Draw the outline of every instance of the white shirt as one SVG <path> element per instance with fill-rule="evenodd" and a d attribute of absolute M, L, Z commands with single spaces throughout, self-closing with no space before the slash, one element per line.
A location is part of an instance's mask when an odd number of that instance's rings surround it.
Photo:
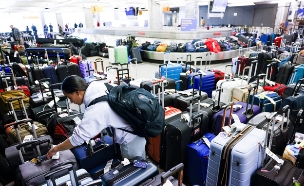
<path fill-rule="evenodd" d="M 95 81 L 90 84 L 85 93 L 84 98 L 84 103 L 87 108 L 86 108 L 83 119 L 79 125 L 75 127 L 73 134 L 69 139 L 73 146 L 78 146 L 89 140 L 98 134 L 104 129 L 111 126 L 115 128 L 116 142 L 120 144 L 125 143 L 123 142 L 129 143 L 137 136 L 130 133 L 117 129 L 118 128 L 123 128 L 132 131 L 132 129 L 130 125 L 111 109 L 107 101 L 97 103 L 89 107 L 87 107 L 93 100 L 101 96 L 106 95 L 106 91 L 107 89 L 103 82 Z"/>

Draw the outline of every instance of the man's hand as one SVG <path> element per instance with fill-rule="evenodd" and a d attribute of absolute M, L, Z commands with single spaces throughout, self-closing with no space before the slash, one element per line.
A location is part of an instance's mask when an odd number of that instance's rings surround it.
<path fill-rule="evenodd" d="M 58 152 L 56 149 L 56 147 L 54 147 L 50 149 L 47 154 L 46 157 L 49 159 Z"/>

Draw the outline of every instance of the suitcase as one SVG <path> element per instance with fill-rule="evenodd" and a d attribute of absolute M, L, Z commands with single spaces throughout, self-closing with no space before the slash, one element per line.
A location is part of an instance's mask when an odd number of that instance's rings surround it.
<path fill-rule="evenodd" d="M 263 150 L 261 150 L 260 144 L 264 142 L 266 134 L 265 131 L 255 128 L 251 126 L 238 123 L 238 128 L 243 130 L 240 132 L 234 132 L 229 136 L 224 132 L 218 135 L 211 141 L 209 158 L 207 171 L 206 186 L 225 185 L 236 185 L 241 186 L 250 185 L 250 181 L 251 177 L 256 170 L 260 167 L 263 160 Z M 226 110 L 230 107 L 230 115 L 229 119 L 231 119 L 233 104 L 226 107 L 224 115 L 226 115 Z M 223 119 L 222 125 L 223 127 L 225 123 L 225 119 Z"/>
<path fill-rule="evenodd" d="M 272 138 L 271 151 L 276 154 L 282 155 L 286 146 L 288 142 L 291 137 L 294 126 L 292 126 L 294 125 L 290 122 L 288 114 L 286 119 L 286 116 L 285 118 L 286 113 L 282 114 L 284 115 L 277 116 L 274 118 L 272 117 L 269 119 L 267 118 L 270 117 L 272 113 L 262 112 L 248 121 L 248 124 L 256 127 L 263 130 L 267 131 L 267 124 L 269 123 L 270 129 L 269 127 L 269 132 L 276 135 L 273 135 Z M 281 120 L 282 122 L 282 117 L 283 118 L 288 120 L 282 125 Z M 286 106 L 283 111 L 286 112 L 287 108 Z M 269 120 L 273 118 L 275 123 L 272 123 L 274 122 Z"/>
<path fill-rule="evenodd" d="M 285 63 L 287 64 L 282 65 L 279 69 L 279 72 L 276 79 L 276 83 L 283 84 L 287 84 L 290 77 L 294 69 L 294 66 L 291 64 Z"/>
<path fill-rule="evenodd" d="M 10 111 L 10 107 L 8 103 L 9 100 L 13 98 L 21 97 L 24 102 L 25 107 L 28 108 L 29 104 L 29 97 L 22 91 L 24 90 L 11 90 L 9 91 L 8 91 L 0 93 L 0 110 L 2 115 L 9 112 Z M 21 108 L 21 107 L 18 101 L 16 100 L 13 101 L 13 106 L 15 110 L 20 110 Z"/>
<path fill-rule="evenodd" d="M 63 151 L 59 151 L 59 159 L 51 159 L 47 160 L 46 155 L 40 156 L 42 155 L 38 153 L 37 164 L 31 161 L 23 162 L 25 161 L 21 162 L 24 164 L 19 165 L 19 172 L 21 180 L 22 185 L 41 185 L 45 183 L 46 181 L 44 175 L 50 171 L 55 169 L 62 165 L 64 165 L 70 163 L 72 164 L 75 170 L 78 168 L 77 163 L 75 157 L 71 151 L 69 150 L 65 150 Z M 30 147 L 35 148 L 38 144 L 49 143 L 50 143 L 49 140 L 44 140 L 42 141 L 30 141 L 17 146 L 17 150 L 21 151 L 21 147 L 32 146 Z M 69 172 L 67 170 L 56 174 L 56 177 L 60 177 L 63 176 Z M 20 155 L 21 160 L 22 159 L 22 155 Z"/>
<path fill-rule="evenodd" d="M 161 148 L 161 135 L 158 136 L 154 138 L 148 138 L 149 143 L 147 143 L 147 147 L 146 151 L 147 153 L 154 162 L 159 163 L 161 155 L 160 156 Z M 174 120 L 178 120 L 181 116 L 182 111 L 176 108 L 169 106 L 171 107 L 166 107 L 164 108 L 165 112 L 165 120 L 166 124 Z"/>
<path fill-rule="evenodd" d="M 58 82 L 63 82 L 64 79 L 70 75 L 68 69 L 67 65 L 58 65 L 56 71 L 58 79 Z"/>
<path fill-rule="evenodd" d="M 91 61 L 85 60 L 83 60 L 79 62 L 79 67 L 83 78 L 84 76 L 84 78 L 87 77 L 92 76 L 94 72 L 93 63 Z"/>
<path fill-rule="evenodd" d="M 50 78 L 51 85 L 52 84 L 58 83 L 58 79 L 55 68 L 52 66 L 47 66 L 49 67 L 45 67 L 43 70 L 46 78 Z"/>
<path fill-rule="evenodd" d="M 33 73 L 33 77 L 34 81 L 46 78 L 45 73 L 44 75 L 43 67 L 37 66 L 32 66 L 30 67 Z"/>
<path fill-rule="evenodd" d="M 274 92 L 267 91 L 263 92 L 253 96 L 251 94 L 249 97 L 251 103 L 254 96 L 253 104 L 259 106 L 261 111 L 266 112 L 274 112 L 278 110 L 281 106 L 282 104 L 282 100 L 280 96 L 275 92 Z"/>
<path fill-rule="evenodd" d="M 282 37 L 281 39 L 281 37 L 277 37 L 274 39 L 274 44 L 275 42 L 276 46 L 280 48 L 281 44 Z"/>
<path fill-rule="evenodd" d="M 69 58 L 71 64 L 72 63 L 77 64 L 77 66 L 82 59 L 80 56 L 76 56 L 74 55 Z"/>
<path fill-rule="evenodd" d="M 202 87 L 201 91 L 202 91 L 208 94 L 208 97 L 211 98 L 212 96 L 212 91 L 214 90 L 214 86 L 215 78 L 214 73 L 209 71 L 203 71 L 203 77 L 201 82 L 199 78 L 199 77 L 196 76 L 196 77 L 192 83 L 191 80 L 193 76 L 195 73 L 189 75 L 188 82 L 188 89 L 194 88 L 199 90 L 200 83 L 202 83 Z"/>
<path fill-rule="evenodd" d="M 48 173 L 44 175 L 46 182 L 46 184 L 41 185 L 44 186 L 48 186 L 53 185 L 54 182 L 56 186 L 57 185 L 66 185 L 67 183 L 71 183 L 72 186 L 73 184 L 77 185 L 83 185 L 87 186 L 92 185 L 90 186 L 97 185 L 101 185 L 101 180 L 95 181 L 93 180 L 87 171 L 83 169 L 75 170 L 74 170 L 72 165 L 68 164 L 67 165 L 61 166 L 57 169 L 49 171 Z M 67 170 L 69 171 L 69 174 L 61 177 L 57 177 L 53 175 L 59 172 L 64 171 Z M 76 182 L 79 184 L 75 184 Z"/>
<path fill-rule="evenodd" d="M 79 66 L 75 64 L 70 64 L 72 63 L 68 64 L 67 65 L 68 70 L 69 74 L 70 75 L 76 75 L 83 78 L 83 77 L 80 70 Z"/>
<path fill-rule="evenodd" d="M 131 51 L 132 53 L 132 58 L 136 58 L 137 59 L 137 63 L 142 63 L 142 58 L 138 47 L 132 47 Z"/>
<path fill-rule="evenodd" d="M 187 146 L 187 162 L 186 166 L 187 172 L 187 176 L 191 185 L 198 185 L 202 186 L 205 185 L 207 173 L 208 160 L 210 152 L 210 143 L 215 137 L 216 136 L 210 133 L 206 133 L 203 137 L 203 139 L 201 139 L 192 143 Z"/>
<path fill-rule="evenodd" d="M 177 97 L 176 98 L 174 101 L 174 107 L 175 107 L 185 112 L 190 105 L 191 100 L 193 104 L 194 104 L 198 102 L 198 96 L 201 102 L 202 101 L 208 98 L 208 97 L 207 93 L 200 91 L 200 94 L 198 89 L 193 91 L 192 89 L 187 89 L 189 90 L 182 91 L 178 91 L 178 95 L 179 94 L 181 95 Z"/>
<path fill-rule="evenodd" d="M 0 154 L 0 168 L 1 166 L 0 173 L 0 184 L 5 185 L 7 185 L 14 181 L 14 172 L 10 167 L 7 162 L 5 158 Z"/>
<path fill-rule="evenodd" d="M 166 171 L 177 164 L 181 163 L 185 163 L 186 159 L 186 151 L 187 145 L 191 143 L 191 141 L 195 141 L 208 131 L 208 126 L 204 124 L 208 118 L 204 112 L 197 114 L 192 113 L 192 103 L 190 109 L 190 113 L 183 113 L 181 119 L 175 120 L 167 123 L 166 128 L 162 133 L 161 142 L 161 150 L 160 167 Z M 196 76 L 202 76 L 202 74 L 197 74 L 192 77 L 193 81 Z M 197 103 L 200 104 L 200 99 Z"/>
<path fill-rule="evenodd" d="M 279 164 L 273 159 L 269 160 L 267 164 L 263 167 L 255 172 L 252 176 L 251 181 L 251 185 L 258 185 L 277 186 L 304 185 L 304 180 L 303 169 L 298 168 L 293 165 L 291 161 L 284 159 L 279 156 L 278 158 L 279 158 L 285 162 L 283 164 Z"/>
<path fill-rule="evenodd" d="M 302 64 L 300 65 L 295 67 L 288 82 L 288 84 L 291 84 L 296 83 L 296 82 L 304 77 L 304 64 Z"/>
<path fill-rule="evenodd" d="M 233 119 L 229 120 L 226 119 L 226 122 L 224 126 L 229 125 L 228 121 L 229 122 L 231 122 L 231 124 L 236 123 L 245 123 L 251 118 L 260 113 L 260 109 L 259 106 L 254 105 L 247 100 L 247 103 L 241 102 L 237 102 L 233 107 L 232 115 Z M 225 113 L 226 113 L 225 118 L 229 118 L 230 116 L 229 114 L 225 112 L 225 110 L 222 110 L 214 114 L 212 121 L 212 127 L 211 131 L 216 135 L 220 133 L 221 130 L 223 117 Z M 249 95 L 251 90 L 252 89 L 249 89 Z"/>
<path fill-rule="evenodd" d="M 79 167 L 84 169 L 89 172 L 90 172 L 91 176 L 97 177 L 97 178 L 102 175 L 102 172 L 105 167 L 100 167 L 100 165 L 103 165 L 109 161 L 109 160 L 114 159 L 119 160 L 118 162 L 122 161 L 121 153 L 119 144 L 115 143 L 114 138 L 111 137 L 107 135 L 103 135 L 102 131 L 101 133 L 101 137 L 100 138 L 92 139 L 87 143 L 82 144 L 84 145 L 78 146 L 73 148 L 72 151 L 79 165 Z"/>
<path fill-rule="evenodd" d="M 293 84 L 289 84 L 286 88 L 281 96 L 283 100 L 290 96 L 293 96 L 295 92 L 294 92 L 296 89 L 296 87 L 300 86 L 299 91 L 298 89 L 298 94 L 304 94 L 303 80 L 301 79 L 299 80 L 295 83 Z M 301 86 L 299 85 L 302 84 Z"/>
<path fill-rule="evenodd" d="M 168 171 L 167 172 L 163 172 L 152 178 L 139 185 L 140 186 L 153 186 L 166 185 L 164 184 L 168 181 L 166 180 L 170 181 L 171 185 L 174 186 L 183 186 L 182 179 L 183 181 L 183 174 L 184 164 L 181 163 L 172 168 Z M 178 179 L 176 179 L 172 176 L 178 173 Z"/>
<path fill-rule="evenodd" d="M 116 167 L 112 169 L 108 172 L 99 177 L 100 178 L 104 184 L 108 186 L 130 185 L 138 185 L 151 178 L 157 175 L 158 175 L 158 169 L 155 165 L 148 161 L 141 158 L 134 158 L 129 160 L 131 164 L 124 166 L 121 164 Z M 136 161 L 146 162 L 147 166 L 146 168 L 141 168 L 135 167 L 133 164 L 137 162 Z M 126 173 L 128 173 L 128 176 L 126 176 Z"/>
<path fill-rule="evenodd" d="M 214 85 L 214 89 L 216 89 L 216 85 L 219 80 L 223 80 L 225 76 L 225 73 L 219 70 L 217 70 L 213 69 L 212 72 L 214 73 L 215 79 Z"/>
<path fill-rule="evenodd" d="M 182 65 L 173 63 L 170 63 L 166 64 L 160 65 L 160 69 L 159 73 L 160 77 L 166 77 L 164 78 L 174 79 L 172 80 L 176 81 L 180 80 L 180 75 L 182 72 Z M 176 90 L 180 90 L 180 86 L 178 83 L 176 86 Z"/>
<path fill-rule="evenodd" d="M 129 61 L 127 47 L 125 46 L 118 46 L 114 48 L 115 60 L 115 62 L 121 64 L 121 65 L 126 64 L 128 64 Z"/>

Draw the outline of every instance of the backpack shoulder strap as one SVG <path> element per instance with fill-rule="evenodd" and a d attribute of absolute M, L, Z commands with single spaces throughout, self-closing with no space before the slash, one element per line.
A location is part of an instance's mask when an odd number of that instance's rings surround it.
<path fill-rule="evenodd" d="M 97 103 L 104 101 L 108 101 L 108 95 L 104 95 L 104 96 L 99 97 L 90 102 L 91 103 L 87 106 L 89 107 Z"/>

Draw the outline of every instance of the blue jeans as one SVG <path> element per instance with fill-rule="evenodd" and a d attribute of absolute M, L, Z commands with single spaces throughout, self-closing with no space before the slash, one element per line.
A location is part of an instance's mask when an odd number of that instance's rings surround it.
<path fill-rule="evenodd" d="M 132 141 L 128 143 L 124 143 L 120 145 L 121 153 L 123 158 L 131 159 L 138 156 L 143 158 L 146 159 L 146 155 L 145 151 L 146 139 L 138 136 L 136 136 Z"/>

